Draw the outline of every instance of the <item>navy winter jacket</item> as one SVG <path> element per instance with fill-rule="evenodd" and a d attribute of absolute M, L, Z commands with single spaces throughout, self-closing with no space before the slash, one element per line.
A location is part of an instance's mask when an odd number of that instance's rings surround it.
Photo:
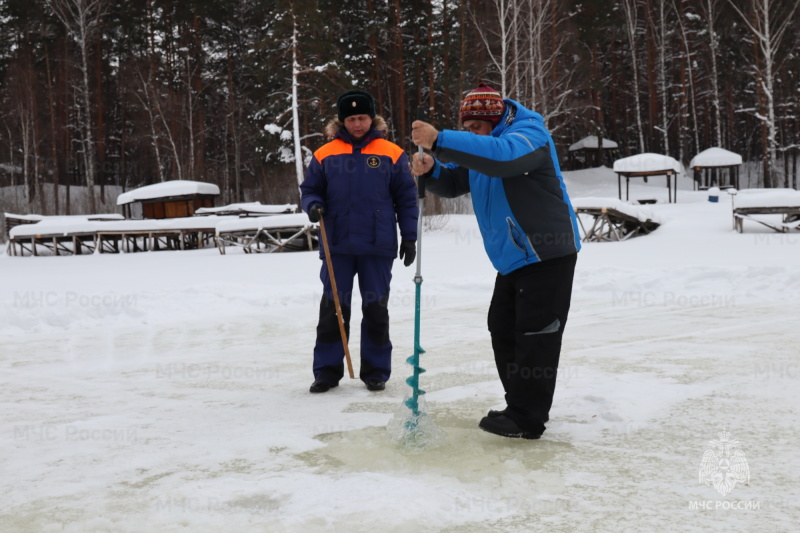
<path fill-rule="evenodd" d="M 443 197 L 453 197 L 470 193 L 486 251 L 495 268 L 502 274 L 507 274 L 526 265 L 576 253 L 581 247 L 576 215 L 571 205 L 560 170 L 553 141 L 545 126 L 541 115 L 512 100 L 506 99 L 506 112 L 489 136 L 450 130 L 441 131 L 435 145 L 434 156 L 450 164 L 442 164 L 437 159 L 426 181 L 428 190 Z"/>
<path fill-rule="evenodd" d="M 315 152 L 301 187 L 301 207 L 307 213 L 313 204 L 321 204 L 325 210 L 324 219 L 331 254 L 374 255 L 396 257 L 398 252 L 397 230 L 398 222 L 402 240 L 416 241 L 418 212 L 415 182 L 410 173 L 407 155 L 400 147 L 383 138 L 383 133 L 375 128 L 385 124 L 380 117 L 376 117 L 373 127 L 361 141 L 355 142 L 343 126 L 339 128 L 333 140 Z"/>

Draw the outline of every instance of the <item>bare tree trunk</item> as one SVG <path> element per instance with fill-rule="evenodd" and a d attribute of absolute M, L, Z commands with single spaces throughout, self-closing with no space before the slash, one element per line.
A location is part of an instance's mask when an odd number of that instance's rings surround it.
<path fill-rule="evenodd" d="M 666 59 L 667 45 L 666 13 L 666 0 L 657 0 L 658 4 L 659 22 L 658 40 L 659 48 L 659 80 L 661 88 L 661 103 L 662 127 L 664 154 L 669 156 L 670 152 L 669 144 L 668 115 L 668 108 L 669 94 L 667 84 Z"/>
<path fill-rule="evenodd" d="M 774 174 L 778 171 L 777 164 L 777 156 L 778 146 L 775 107 L 775 71 L 777 64 L 777 55 L 780 48 L 780 44 L 786 32 L 792 25 L 792 19 L 800 4 L 797 0 L 789 3 L 787 8 L 777 0 L 753 0 L 753 17 L 746 16 L 732 0 L 728 0 L 729 4 L 737 12 L 744 23 L 754 34 L 757 50 L 760 54 L 764 66 L 760 76 L 760 89 L 764 94 L 767 116 L 762 119 L 766 132 L 765 174 L 764 179 L 765 187 L 771 187 L 778 182 L 779 177 Z"/>
<path fill-rule="evenodd" d="M 150 74 L 146 80 L 138 68 L 137 73 L 139 79 L 141 90 L 135 93 L 137 98 L 148 114 L 148 123 L 151 137 L 151 141 L 154 151 L 159 182 L 165 182 L 164 171 L 162 165 L 162 157 L 160 151 L 160 137 L 157 131 L 156 126 L 157 118 L 153 109 L 160 109 L 160 105 L 153 100 L 158 98 L 158 94 L 151 96 L 151 92 L 155 91 L 154 82 Z"/>
<path fill-rule="evenodd" d="M 304 172 L 301 145 L 299 121 L 299 107 L 297 87 L 298 87 L 299 64 L 298 55 L 298 30 L 294 12 L 292 12 L 293 20 L 292 49 L 292 114 L 293 128 L 294 148 L 296 179 L 299 187 L 302 183 L 304 179 Z"/>
<path fill-rule="evenodd" d="M 401 27 L 402 27 L 402 12 L 400 0 L 395 0 L 393 6 L 394 24 L 394 55 L 395 53 L 394 64 L 395 74 L 397 78 L 397 97 L 395 103 L 397 107 L 395 115 L 399 117 L 399 130 L 404 134 L 408 131 L 407 120 L 407 112 L 405 102 L 405 78 L 403 60 L 403 47 Z"/>
<path fill-rule="evenodd" d="M 90 94 L 89 71 L 89 44 L 98 31 L 100 21 L 108 7 L 107 0 L 48 0 L 50 7 L 67 29 L 68 33 L 73 37 L 80 53 L 79 69 L 81 76 L 81 83 L 77 86 L 79 126 L 83 137 L 83 155 L 89 204 L 89 210 L 94 213 L 97 209 L 94 191 L 96 170 L 95 165 L 96 161 L 94 141 Z"/>
<path fill-rule="evenodd" d="M 693 55 L 690 49 L 689 41 L 683 21 L 684 16 L 683 1 L 677 9 L 677 15 L 676 19 L 681 33 L 681 38 L 684 48 L 684 52 L 685 56 L 684 63 L 687 73 L 688 93 L 684 98 L 688 98 L 687 109 L 691 111 L 692 122 L 691 127 L 694 137 L 694 149 L 699 152 L 700 148 L 696 104 L 696 93 L 693 66 Z M 685 94 L 687 91 L 687 87 L 683 88 Z"/>
<path fill-rule="evenodd" d="M 641 108 L 638 76 L 639 78 L 638 67 L 636 37 L 638 26 L 638 0 L 623 0 L 623 10 L 625 14 L 625 27 L 630 49 L 632 65 L 633 89 L 634 93 L 635 107 L 634 111 L 636 120 L 639 145 L 640 152 L 646 152 L 645 147 L 643 126 L 641 118 Z"/>
<path fill-rule="evenodd" d="M 59 189 L 59 175 L 58 152 L 57 148 L 58 142 L 58 135 L 56 125 L 56 110 L 54 90 L 52 82 L 52 74 L 51 70 L 49 49 L 46 45 L 44 49 L 45 54 L 46 80 L 47 93 L 48 97 L 50 135 L 52 139 L 50 143 L 52 163 L 49 167 L 52 169 L 53 183 L 53 214 L 57 215 L 60 214 Z"/>
<path fill-rule="evenodd" d="M 721 107 L 719 89 L 719 79 L 717 58 L 719 53 L 719 39 L 716 33 L 716 23 L 719 15 L 718 8 L 718 4 L 719 0 L 705 0 L 701 9 L 705 11 L 705 19 L 707 27 L 707 33 L 709 40 L 711 66 L 712 104 L 714 106 L 715 128 L 715 138 L 716 146 L 722 147 L 721 114 Z"/>
<path fill-rule="evenodd" d="M 510 52 L 509 48 L 513 46 L 513 39 L 516 38 L 513 31 L 513 14 L 517 11 L 514 0 L 491 0 L 497 16 L 497 32 L 492 32 L 482 24 L 473 13 L 472 17 L 474 24 L 490 58 L 497 71 L 500 78 L 500 92 L 503 97 L 508 97 L 508 67 Z M 500 44 L 499 58 L 494 48 L 495 42 Z"/>
<path fill-rule="evenodd" d="M 105 203 L 105 189 L 106 175 L 105 160 L 106 152 L 105 139 L 104 110 L 102 92 L 102 58 L 101 39 L 96 39 L 96 55 L 95 59 L 96 85 L 95 97 L 97 110 L 96 115 L 97 148 L 96 152 L 97 156 L 97 173 L 96 178 L 99 182 L 100 186 L 100 199 L 101 203 Z"/>

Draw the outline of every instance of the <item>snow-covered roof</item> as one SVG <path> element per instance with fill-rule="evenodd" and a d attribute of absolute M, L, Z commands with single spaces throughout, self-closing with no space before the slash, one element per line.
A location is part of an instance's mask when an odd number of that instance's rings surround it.
<path fill-rule="evenodd" d="M 620 159 L 614 162 L 613 171 L 620 173 L 638 173 L 666 171 L 670 170 L 679 173 L 683 173 L 683 167 L 681 163 L 669 156 L 652 153 L 644 153 Z"/>
<path fill-rule="evenodd" d="M 734 202 L 736 208 L 755 207 L 800 207 L 800 191 L 782 188 L 783 189 L 747 189 L 739 191 L 736 195 Z"/>
<path fill-rule="evenodd" d="M 571 145 L 568 150 L 573 151 L 583 149 L 598 149 L 598 136 L 588 136 Z M 602 145 L 603 149 L 617 148 L 618 144 L 610 139 L 604 138 L 602 140 Z"/>
<path fill-rule="evenodd" d="M 195 211 L 195 215 L 200 215 L 226 213 L 237 213 L 273 214 L 294 213 L 297 209 L 297 204 L 269 205 L 263 205 L 259 202 L 250 202 L 248 203 L 235 203 L 224 206 L 209 208 L 200 208 Z"/>
<path fill-rule="evenodd" d="M 117 205 L 124 205 L 133 202 L 151 199 L 202 194 L 209 195 L 219 195 L 220 191 L 217 185 L 209 183 L 186 180 L 174 180 L 145 186 L 120 194 L 117 199 Z"/>
<path fill-rule="evenodd" d="M 659 222 L 654 215 L 651 207 L 646 205 L 633 204 L 611 197 L 580 197 L 578 198 L 572 198 L 571 201 L 573 208 L 598 209 L 612 209 L 628 215 L 644 222 L 648 221 Z"/>
<path fill-rule="evenodd" d="M 701 152 L 692 159 L 689 165 L 690 168 L 701 167 L 728 167 L 742 164 L 742 156 L 733 152 L 717 147 L 712 147 Z"/>
<path fill-rule="evenodd" d="M 314 225 L 309 221 L 308 216 L 304 213 L 298 213 L 296 214 L 286 214 L 262 217 L 240 218 L 222 221 L 216 225 L 216 230 L 217 234 L 266 229 L 273 228 L 287 228 L 296 227 L 301 228 Z"/>

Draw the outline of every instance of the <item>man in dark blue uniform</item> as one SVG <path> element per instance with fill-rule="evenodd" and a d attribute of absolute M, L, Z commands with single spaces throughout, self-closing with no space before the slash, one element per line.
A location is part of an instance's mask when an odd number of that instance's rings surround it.
<path fill-rule="evenodd" d="M 301 205 L 313 223 L 324 217 L 330 253 L 346 331 L 349 337 L 350 305 L 355 275 L 357 275 L 362 302 L 360 377 L 370 391 L 383 390 L 390 376 L 392 346 L 389 335 L 388 303 L 392 264 L 398 253 L 397 226 L 400 230 L 399 256 L 407 267 L 412 264 L 416 255 L 418 207 L 416 201 L 416 185 L 410 173 L 408 158 L 402 149 L 384 138 L 387 128 L 385 120 L 376 114 L 374 100 L 367 91 L 353 90 L 344 93 L 337 100 L 338 116 L 327 125 L 326 133 L 332 140 L 315 152 L 301 187 Z M 326 261 L 321 248 L 323 293 L 320 308 L 313 367 L 314 380 L 309 391 L 319 394 L 337 386 L 344 373 L 344 354 Z"/>

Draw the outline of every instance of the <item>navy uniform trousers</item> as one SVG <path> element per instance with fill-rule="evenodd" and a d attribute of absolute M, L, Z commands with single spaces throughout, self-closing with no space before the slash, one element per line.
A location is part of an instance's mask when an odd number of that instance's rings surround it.
<path fill-rule="evenodd" d="M 525 266 L 506 275 L 497 275 L 496 281 L 488 316 L 488 324 L 498 372 L 504 389 L 507 406 L 506 414 L 524 430 L 539 432 L 544 431 L 554 396 L 562 339 L 570 306 L 574 271 L 578 254 L 571 255 Z"/>
<path fill-rule="evenodd" d="M 357 276 L 362 301 L 361 344 L 361 362 L 359 376 L 363 381 L 370 380 L 386 381 L 390 378 L 392 345 L 389 336 L 389 326 L 388 303 L 393 257 L 370 255 L 332 255 L 331 259 L 348 339 L 350 331 L 351 300 L 355 276 Z M 320 277 L 323 284 L 323 295 L 321 299 L 313 366 L 314 379 L 336 385 L 344 374 L 344 352 L 326 260 L 323 256 Z"/>

